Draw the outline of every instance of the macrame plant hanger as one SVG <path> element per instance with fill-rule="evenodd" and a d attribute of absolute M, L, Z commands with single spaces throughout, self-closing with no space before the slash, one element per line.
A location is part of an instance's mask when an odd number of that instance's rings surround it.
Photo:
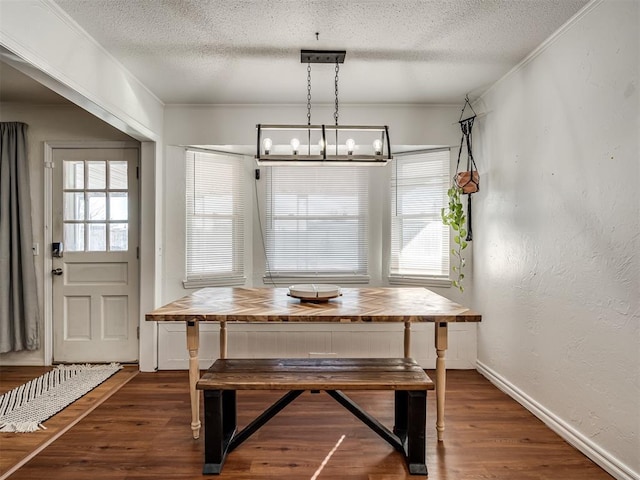
<path fill-rule="evenodd" d="M 461 189 L 462 193 L 468 195 L 467 214 L 467 236 L 466 241 L 472 241 L 472 205 L 471 196 L 479 190 L 479 174 L 472 153 L 472 129 L 476 114 L 471 105 L 467 94 L 461 113 L 459 122 L 462 134 L 457 161 L 456 172 L 454 178 L 454 182 L 457 187 Z M 467 166 L 466 171 L 459 171 L 462 149 L 466 142 L 467 153 Z M 474 115 L 463 119 L 464 112 L 468 105 Z"/>

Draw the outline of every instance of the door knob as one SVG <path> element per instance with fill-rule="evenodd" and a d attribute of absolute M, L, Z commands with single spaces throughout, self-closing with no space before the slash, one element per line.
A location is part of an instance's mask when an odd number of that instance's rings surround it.
<path fill-rule="evenodd" d="M 54 275 L 59 276 L 63 274 L 63 272 L 62 268 L 57 268 L 55 269 L 54 269 L 50 272 Z"/>

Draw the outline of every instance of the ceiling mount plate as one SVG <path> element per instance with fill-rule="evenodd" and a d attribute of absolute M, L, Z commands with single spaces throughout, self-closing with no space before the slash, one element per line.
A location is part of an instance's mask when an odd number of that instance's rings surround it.
<path fill-rule="evenodd" d="M 301 63 L 329 63 L 333 64 L 338 63 L 344 63 L 346 51 L 324 50 L 301 50 Z"/>

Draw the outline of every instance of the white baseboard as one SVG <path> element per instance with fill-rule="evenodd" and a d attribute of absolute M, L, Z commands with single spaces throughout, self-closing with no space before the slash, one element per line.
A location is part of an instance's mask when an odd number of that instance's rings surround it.
<path fill-rule="evenodd" d="M 485 364 L 477 360 L 477 370 L 492 383 L 523 406 L 569 443 L 588 457 L 615 478 L 619 480 L 640 480 L 640 473 L 635 472 L 608 452 L 578 431 L 564 420 L 553 413 Z"/>
<path fill-rule="evenodd" d="M 42 358 L 33 358 L 29 357 L 21 358 L 17 356 L 13 356 L 9 357 L 10 354 L 1 354 L 0 357 L 0 366 L 45 366 L 46 364 Z M 5 358 L 5 355 L 8 357 L 10 358 Z"/>

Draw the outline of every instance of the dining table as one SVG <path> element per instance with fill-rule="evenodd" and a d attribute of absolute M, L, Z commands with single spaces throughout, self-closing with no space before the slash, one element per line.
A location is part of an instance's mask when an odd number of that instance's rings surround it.
<path fill-rule="evenodd" d="M 367 323 L 390 322 L 404 324 L 404 358 L 410 358 L 411 323 L 429 322 L 434 324 L 434 345 L 436 352 L 435 378 L 436 394 L 436 428 L 438 441 L 443 441 L 445 426 L 444 421 L 446 382 L 445 353 L 448 347 L 448 324 L 454 322 L 481 322 L 480 314 L 426 288 L 418 287 L 387 287 L 341 288 L 339 296 L 319 301 L 311 301 L 291 296 L 288 288 L 206 287 L 145 314 L 146 321 L 165 322 L 186 322 L 186 341 L 189 358 L 189 386 L 191 406 L 191 426 L 193 437 L 199 438 L 201 428 L 198 392 L 195 387 L 200 375 L 198 354 L 200 341 L 199 326 L 201 322 L 219 322 L 219 358 L 227 358 L 227 323 L 233 322 L 260 323 Z"/>

